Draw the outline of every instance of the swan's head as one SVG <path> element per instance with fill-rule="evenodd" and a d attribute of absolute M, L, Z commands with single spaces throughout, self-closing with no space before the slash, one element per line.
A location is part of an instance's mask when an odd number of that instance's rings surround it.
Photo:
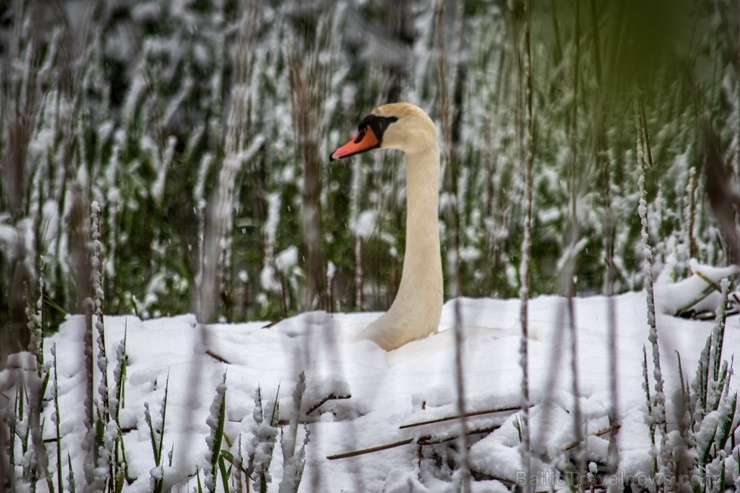
<path fill-rule="evenodd" d="M 333 152 L 330 157 L 331 160 L 347 157 L 374 149 L 384 148 L 400 150 L 410 154 L 418 153 L 437 148 L 436 129 L 433 122 L 425 112 L 415 105 L 408 103 L 392 103 L 377 107 L 359 123 L 357 134 L 348 142 Z"/>

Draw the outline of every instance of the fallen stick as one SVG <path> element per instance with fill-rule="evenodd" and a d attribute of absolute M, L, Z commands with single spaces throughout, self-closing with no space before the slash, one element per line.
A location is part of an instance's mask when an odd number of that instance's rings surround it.
<path fill-rule="evenodd" d="M 350 394 L 344 395 L 337 395 L 332 393 L 319 401 L 310 408 L 304 415 L 306 417 L 321 407 L 322 405 L 331 400 L 343 400 L 352 398 Z M 279 420 L 278 425 L 284 426 L 290 423 L 288 420 Z M 301 420 L 300 423 L 304 424 L 309 422 L 305 420 Z"/>
<path fill-rule="evenodd" d="M 334 460 L 348 458 L 371 453 L 389 449 L 409 444 L 413 442 L 415 438 L 410 438 L 400 441 L 391 443 L 359 450 L 328 456 L 327 457 L 328 460 Z"/>
<path fill-rule="evenodd" d="M 598 431 L 593 434 L 593 436 L 595 436 L 599 437 L 604 435 L 612 431 L 612 428 L 606 428 Z M 579 444 L 576 442 L 574 442 L 567 445 L 563 448 L 562 447 L 561 451 L 564 452 L 568 451 L 576 447 Z"/>
<path fill-rule="evenodd" d="M 449 441 L 456 440 L 460 435 L 453 435 L 446 437 L 437 437 L 430 435 L 426 435 L 418 438 L 417 444 L 422 446 L 425 445 L 432 445 L 444 443 Z M 471 435 L 483 433 L 490 433 L 501 427 L 498 425 L 491 425 L 482 427 L 469 429 L 467 434 Z"/>
<path fill-rule="evenodd" d="M 344 395 L 337 395 L 333 393 L 321 400 L 310 408 L 306 413 L 306 415 L 310 414 L 316 410 L 329 400 L 344 400 L 352 398 L 350 394 Z"/>
<path fill-rule="evenodd" d="M 721 292 L 721 288 L 720 284 L 714 281 L 707 276 L 702 272 L 698 270 L 693 272 L 694 276 L 695 275 L 704 281 L 712 287 L 715 291 L 720 292 Z"/>
<path fill-rule="evenodd" d="M 424 435 L 417 438 L 410 438 L 386 444 L 333 455 L 327 456 L 327 460 L 334 460 L 354 457 L 398 447 L 416 442 L 420 446 L 440 444 L 457 439 L 459 435 L 443 437 L 436 437 L 432 435 Z M 497 425 L 492 425 L 478 428 L 470 429 L 468 435 L 491 432 L 501 427 Z"/>
<path fill-rule="evenodd" d="M 425 425 L 438 423 L 460 419 L 459 414 L 454 416 L 451 416 L 413 423 L 400 426 L 399 429 L 405 429 Z M 501 408 L 477 411 L 467 413 L 463 416 L 466 418 L 475 417 L 483 415 L 501 412 L 521 410 L 521 406 L 513 406 L 511 407 Z"/>
<path fill-rule="evenodd" d="M 222 363 L 229 364 L 231 363 L 226 359 L 219 355 L 213 352 L 209 349 L 210 350 L 206 350 L 205 354 L 206 354 L 217 361 Z"/>

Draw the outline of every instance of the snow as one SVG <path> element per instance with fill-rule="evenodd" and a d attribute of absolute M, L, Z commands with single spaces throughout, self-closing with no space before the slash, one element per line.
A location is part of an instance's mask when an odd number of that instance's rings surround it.
<path fill-rule="evenodd" d="M 377 212 L 372 210 L 368 210 L 362 212 L 357 219 L 350 224 L 350 228 L 354 235 L 364 239 L 369 238 L 377 228 Z"/>
<path fill-rule="evenodd" d="M 275 262 L 276 268 L 283 274 L 287 274 L 290 270 L 298 265 L 299 257 L 298 249 L 295 245 L 291 245 L 276 255 Z"/>
<path fill-rule="evenodd" d="M 714 285 L 719 285 L 721 279 L 737 274 L 739 270 L 737 266 L 715 267 L 698 264 L 695 260 L 691 260 L 688 264 L 693 275 L 676 283 L 669 282 L 669 269 L 664 269 L 655 284 L 656 309 L 668 314 L 676 314 L 680 309 L 692 308 L 699 310 L 713 310 L 719 302 L 720 297 L 718 291 L 702 299 L 698 299 L 698 295 L 706 291 L 712 291 Z"/>
<path fill-rule="evenodd" d="M 106 354 L 114 355 L 125 336 L 128 359 L 125 404 L 120 416 L 130 476 L 136 480 L 125 491 L 150 491 L 152 478 L 179 482 L 173 491 L 193 491 L 196 466 L 207 471 L 213 407 L 225 376 L 226 421 L 222 446 L 247 462 L 248 456 L 269 467 L 270 491 L 279 491 L 286 456 L 291 476 L 300 465 L 291 461 L 309 433 L 300 492 L 321 491 L 389 491 L 446 492 L 457 476 L 439 477 L 440 471 L 430 466 L 445 450 L 459 428 L 455 387 L 454 302 L 445 304 L 439 333 L 387 353 L 370 341 L 354 339 L 379 313 L 337 314 L 309 312 L 272 324 L 261 322 L 199 326 L 193 314 L 144 321 L 132 316 L 105 316 Z M 527 480 L 522 474 L 517 425 L 520 420 L 521 385 L 519 300 L 458 299 L 464 341 L 466 402 L 468 430 L 487 430 L 471 442 L 470 463 L 477 476 L 473 491 L 506 491 L 514 482 Z M 544 296 L 529 300 L 530 429 L 533 451 L 531 483 L 564 487 L 549 469 L 574 440 L 572 380 L 565 298 Z M 615 298 L 621 427 L 618 439 L 621 477 L 637 477 L 650 471 L 650 442 L 642 380 L 642 350 L 649 342 L 644 293 L 626 293 Z M 605 461 L 609 435 L 596 433 L 609 428 L 609 348 L 607 344 L 608 299 L 604 297 L 575 298 L 578 337 L 579 401 L 589 461 Z M 84 317 L 72 315 L 45 344 L 48 353 L 56 344 L 63 457 L 71 456 L 76 479 L 84 478 L 85 392 L 83 344 Z M 686 378 L 692 378 L 704 344 L 715 323 L 681 319 L 659 312 L 657 318 L 667 396 L 679 389 L 675 351 L 680 353 Z M 173 464 L 156 467 L 145 408 L 158 414 L 168 384 L 163 451 L 175 450 Z M 740 345 L 740 320 L 730 316 L 725 333 L 725 359 Z M 399 442 L 404 443 L 383 450 L 342 458 L 342 454 Z M 293 392 L 304 371 L 307 386 L 301 400 Z M 16 368 L 34 364 L 16 355 L 11 362 Z M 7 384 L 11 369 L 0 372 L 0 390 Z M 297 417 L 300 424 L 289 432 L 297 436 L 280 438 Z M 273 428 L 269 420 L 276 404 L 278 426 Z M 191 382 L 193 364 L 199 371 L 199 384 Z M 262 413 L 255 405 L 257 388 L 261 391 Z M 46 426 L 44 439 L 53 439 L 53 427 Z M 116 364 L 109 362 L 110 382 Z M 53 409 L 47 408 L 49 422 Z"/>

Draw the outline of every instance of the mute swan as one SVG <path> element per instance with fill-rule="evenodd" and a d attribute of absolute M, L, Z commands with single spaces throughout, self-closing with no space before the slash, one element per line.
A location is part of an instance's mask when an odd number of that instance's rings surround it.
<path fill-rule="evenodd" d="M 410 341 L 423 338 L 437 331 L 440 320 L 443 301 L 443 286 L 438 217 L 440 158 L 435 125 L 426 113 L 418 107 L 409 103 L 393 103 L 377 107 L 358 125 L 358 132 L 350 141 L 333 152 L 330 157 L 332 161 L 375 149 L 396 149 L 404 152 L 406 157 L 407 203 L 406 244 L 402 275 L 397 295 L 390 309 L 360 333 L 359 338 L 372 340 L 386 350 L 393 350 Z"/>

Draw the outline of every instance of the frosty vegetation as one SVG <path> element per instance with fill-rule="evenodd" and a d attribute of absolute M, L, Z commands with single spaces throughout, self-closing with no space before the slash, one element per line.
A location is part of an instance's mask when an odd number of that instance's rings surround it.
<path fill-rule="evenodd" d="M 414 101 L 450 128 L 441 131 L 445 153 L 441 222 L 445 254 L 457 257 L 460 294 L 472 296 L 517 296 L 526 195 L 522 162 L 526 155 L 521 6 L 472 1 L 443 11 L 443 22 L 434 23 L 434 5 L 427 2 L 386 3 L 225 1 L 157 2 L 62 2 L 46 9 L 31 1 L 15 0 L 2 6 L 2 133 L 2 205 L 0 219 L 0 314 L 12 323 L 24 323 L 26 291 L 38 297 L 38 279 L 44 274 L 44 328 L 54 327 L 65 313 L 77 312 L 90 292 L 88 204 L 100 202 L 106 312 L 156 316 L 190 311 L 210 262 L 213 275 L 212 317 L 225 320 L 270 319 L 313 307 L 331 310 L 385 309 L 393 298 L 404 244 L 403 179 L 395 153 L 376 153 L 329 166 L 327 152 L 352 133 L 356 121 L 378 103 L 402 99 Z M 734 174 L 740 162 L 736 9 L 731 2 L 708 2 L 671 8 L 658 1 L 645 5 L 582 4 L 577 24 L 572 6 L 535 4 L 531 17 L 532 99 L 534 122 L 534 209 L 531 245 L 531 294 L 559 292 L 559 275 L 566 259 L 573 257 L 576 292 L 606 293 L 607 268 L 614 293 L 643 287 L 633 105 L 638 103 L 646 121 L 648 226 L 656 265 L 669 265 L 675 278 L 684 277 L 691 256 L 707 264 L 722 264 L 724 253 L 703 201 L 701 118 L 706 114 L 720 136 L 725 161 Z M 444 79 L 452 117 L 442 119 L 438 92 Z M 204 254 L 210 231 L 215 236 L 214 255 Z"/>
<path fill-rule="evenodd" d="M 56 383 L 53 362 L 43 361 L 43 334 L 55 331 L 68 313 L 89 313 L 88 370 L 99 394 L 85 416 L 92 434 L 85 443 L 87 483 L 115 490 L 125 479 L 117 411 L 122 402 L 127 357 L 124 343 L 117 354 L 105 354 L 104 314 L 137 314 L 141 319 L 196 311 L 203 322 L 275 319 L 314 309 L 345 312 L 386 309 L 393 300 L 403 258 L 405 203 L 401 157 L 394 153 L 372 153 L 329 165 L 328 152 L 351 134 L 357 121 L 378 104 L 405 99 L 423 107 L 438 124 L 444 159 L 440 216 L 448 294 L 476 297 L 532 297 L 541 294 L 607 294 L 651 288 L 660 269 L 671 281 L 690 277 L 692 258 L 710 266 L 736 263 L 727 232 L 718 227 L 705 200 L 706 128 L 711 130 L 730 184 L 736 185 L 740 162 L 740 4 L 729 0 L 532 2 L 531 13 L 523 1 L 380 0 L 376 2 L 232 0 L 11 1 L 0 7 L 0 353 L 30 348 L 36 358 L 12 357 L 28 388 L 16 406 L 24 452 L 36 449 L 40 463 L 18 461 L 29 484 L 48 468 L 38 417 L 47 386 Z M 652 376 L 646 352 L 644 389 L 650 410 L 656 472 L 665 477 L 687 469 L 706 479 L 707 490 L 723 484 L 736 400 L 728 389 L 732 368 L 721 358 L 725 313 L 721 310 L 694 380 L 681 388 L 684 420 L 672 429 L 667 424 L 656 332 L 651 331 Z M 252 457 L 221 456 L 219 430 L 228 386 L 227 377 L 212 401 L 209 470 L 203 472 L 203 485 L 212 491 L 228 466 L 251 477 L 256 491 L 269 483 L 269 466 L 277 436 L 275 402 L 256 395 Z M 281 438 L 288 472 L 279 491 L 298 489 L 305 459 L 295 420 Z M 156 466 L 151 472 L 152 490 L 161 491 L 168 459 L 162 447 L 167 400 L 148 417 Z M 63 476 L 65 458 L 59 456 L 47 489 L 60 491 L 84 479 Z M 525 418 L 523 456 L 530 452 Z M 108 365 L 115 365 L 115 381 L 107 381 Z M 678 441 L 688 450 L 668 454 Z M 526 332 L 521 355 L 526 368 Z"/>

